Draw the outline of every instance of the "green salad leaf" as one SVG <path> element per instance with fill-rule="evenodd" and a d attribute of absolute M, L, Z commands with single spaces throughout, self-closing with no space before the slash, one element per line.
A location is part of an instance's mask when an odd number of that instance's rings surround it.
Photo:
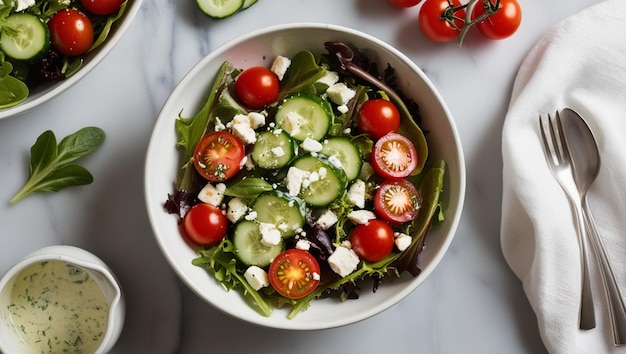
<path fill-rule="evenodd" d="M 31 160 L 29 166 L 29 176 L 25 184 L 9 202 L 14 204 L 34 192 L 54 192 L 67 187 L 90 184 L 93 180 L 91 173 L 83 167 L 72 162 L 90 153 L 100 146 L 106 140 L 104 131 L 96 127 L 87 127 L 65 137 L 58 145 L 53 131 L 47 130 L 39 136 L 36 142 L 31 148 Z"/>

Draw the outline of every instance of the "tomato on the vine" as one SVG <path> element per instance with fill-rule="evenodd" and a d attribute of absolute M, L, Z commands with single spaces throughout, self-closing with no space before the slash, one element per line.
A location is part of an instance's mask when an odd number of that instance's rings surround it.
<path fill-rule="evenodd" d="M 394 246 L 394 233 L 389 224 L 381 220 L 373 219 L 364 224 L 357 225 L 351 232 L 349 238 L 351 247 L 358 256 L 363 259 L 370 262 L 376 262 L 381 260 L 388 256 L 392 251 Z"/>
<path fill-rule="evenodd" d="M 412 7 L 420 3 L 423 0 L 388 0 L 389 3 L 399 8 L 407 8 Z"/>
<path fill-rule="evenodd" d="M 274 259 L 270 265 L 268 274 L 272 287 L 280 294 L 285 297 L 292 299 L 296 299 L 301 298 L 309 294 L 319 285 L 320 279 L 320 269 L 319 264 L 315 258 L 308 252 L 300 249 L 290 249 L 281 253 Z"/>
<path fill-rule="evenodd" d="M 241 100 L 246 107 L 253 109 L 260 109 L 277 100 L 280 89 L 280 83 L 276 74 L 267 68 L 259 66 L 255 66 L 244 70 L 238 76 L 235 82 L 234 88 L 236 96 Z"/>
<path fill-rule="evenodd" d="M 361 132 L 370 134 L 374 139 L 378 139 L 391 132 L 396 132 L 400 125 L 400 114 L 396 106 L 388 100 L 379 98 L 377 99 L 370 99 L 363 103 L 359 111 L 359 118 L 358 127 Z"/>
<path fill-rule="evenodd" d="M 93 14 L 98 15 L 110 15 L 121 7 L 121 4 L 126 0 L 81 0 L 81 4 L 84 6 L 86 10 Z"/>
<path fill-rule="evenodd" d="M 510 37 L 516 32 L 520 25 L 522 16 L 521 7 L 517 0 L 499 0 L 499 4 L 499 8 L 495 9 L 495 4 L 497 4 L 498 0 L 490 0 L 488 4 L 483 5 L 480 1 L 475 4 L 472 10 L 472 19 L 478 18 L 487 12 L 486 6 L 494 6 L 495 12 L 484 20 L 476 23 L 476 26 L 483 36 L 487 38 L 496 40 Z"/>
<path fill-rule="evenodd" d="M 376 173 L 384 178 L 403 178 L 409 176 L 416 168 L 418 161 L 418 156 L 415 148 L 411 141 L 403 135 L 396 133 L 389 133 L 379 139 L 373 147 L 370 160 Z"/>
<path fill-rule="evenodd" d="M 88 51 L 92 45 L 94 40 L 94 34 L 92 22 L 82 11 L 70 8 L 57 11 L 51 18 L 48 23 L 50 34 L 51 44 L 56 50 L 65 55 L 72 56 L 82 55 Z"/>
<path fill-rule="evenodd" d="M 392 223 L 403 223 L 411 221 L 416 217 L 421 206 L 421 197 L 414 185 L 405 179 L 389 180 L 382 183 L 376 192 L 374 198 L 374 210 L 378 216 Z"/>
<path fill-rule="evenodd" d="M 226 131 L 216 131 L 208 133 L 204 136 L 197 145 L 194 151 L 193 158 L 194 165 L 197 171 L 205 178 L 210 181 L 217 182 L 228 180 L 240 171 L 242 167 L 242 161 L 245 156 L 245 148 L 242 142 L 234 135 Z"/>
<path fill-rule="evenodd" d="M 459 0 L 427 0 L 423 3 L 418 16 L 419 26 L 423 34 L 432 41 L 439 42 L 448 42 L 456 39 L 460 35 L 460 31 L 464 25 L 465 9 L 461 8 L 454 12 L 457 7 L 462 7 Z"/>
<path fill-rule="evenodd" d="M 200 203 L 193 206 L 185 215 L 183 221 L 183 228 L 187 236 L 195 243 L 199 245 L 206 246 L 214 245 L 221 241 L 225 236 L 228 228 L 228 221 L 222 210 L 210 204 Z"/>

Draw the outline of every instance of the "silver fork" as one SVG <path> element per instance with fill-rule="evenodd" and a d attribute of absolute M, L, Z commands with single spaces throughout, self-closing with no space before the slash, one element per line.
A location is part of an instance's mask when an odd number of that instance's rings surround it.
<path fill-rule="evenodd" d="M 572 163 L 571 159 L 558 112 L 554 120 L 548 115 L 547 123 L 544 124 L 543 118 L 539 116 L 540 129 L 546 160 L 550 170 L 553 175 L 567 195 L 573 208 L 578 234 L 578 238 L 581 254 L 581 281 L 582 285 L 579 318 L 579 329 L 591 329 L 596 327 L 592 290 L 591 292 L 587 237 L 581 203 L 577 187 L 575 183 L 572 168 Z"/>

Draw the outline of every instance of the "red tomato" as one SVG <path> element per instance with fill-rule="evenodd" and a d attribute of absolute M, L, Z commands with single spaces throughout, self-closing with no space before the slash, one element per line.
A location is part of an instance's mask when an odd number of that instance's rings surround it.
<path fill-rule="evenodd" d="M 391 132 L 396 132 L 400 125 L 400 113 L 393 103 L 384 99 L 369 99 L 361 107 L 359 113 L 359 120 L 358 127 L 360 131 L 372 135 L 373 139 L 378 139 Z"/>
<path fill-rule="evenodd" d="M 196 170 L 205 178 L 210 181 L 217 182 L 228 180 L 240 171 L 242 167 L 242 161 L 245 156 L 245 149 L 243 144 L 237 137 L 230 133 L 225 131 L 217 131 L 206 134 L 200 141 L 196 147 L 193 155 L 193 159 Z"/>
<path fill-rule="evenodd" d="M 408 8 L 416 5 L 422 1 L 423 0 L 388 0 L 389 3 L 399 8 Z"/>
<path fill-rule="evenodd" d="M 413 172 L 417 165 L 418 161 L 418 157 L 415 148 L 410 140 L 402 135 L 395 133 L 389 133 L 378 140 L 373 147 L 370 160 L 376 173 L 384 178 L 403 178 L 408 176 Z"/>
<path fill-rule="evenodd" d="M 65 55 L 72 56 L 82 55 L 88 51 L 93 44 L 94 36 L 93 27 L 89 18 L 82 12 L 78 10 L 68 8 L 56 12 L 48 22 L 48 26 L 50 30 L 51 43 L 56 50 Z"/>
<path fill-rule="evenodd" d="M 404 179 L 398 180 L 389 180 L 382 183 L 374 196 L 374 209 L 377 215 L 389 222 L 396 223 L 403 223 L 411 221 L 416 217 L 421 206 L 421 198 L 418 191 L 412 183 Z"/>
<path fill-rule="evenodd" d="M 432 41 L 439 42 L 448 42 L 454 40 L 459 37 L 460 31 L 464 25 L 465 10 L 459 10 L 448 15 L 454 16 L 454 19 L 447 20 L 444 15 L 447 12 L 452 12 L 452 9 L 462 5 L 459 0 L 427 0 L 423 3 L 418 16 L 419 26 L 423 34 Z"/>
<path fill-rule="evenodd" d="M 271 263 L 269 269 L 269 277 L 272 287 L 281 295 L 288 298 L 293 299 L 301 298 L 311 293 L 318 285 L 320 281 L 320 268 L 318 262 L 309 252 L 298 249 L 289 249 L 279 254 Z"/>
<path fill-rule="evenodd" d="M 483 36 L 490 39 L 495 39 L 495 40 L 507 38 L 514 34 L 520 26 L 522 17 L 521 8 L 517 0 L 500 0 L 500 6 L 493 14 L 483 21 L 476 23 L 476 26 Z M 472 11 L 472 18 L 475 19 L 487 12 L 481 2 L 477 2 Z M 495 0 L 491 0 L 493 3 Z"/>
<path fill-rule="evenodd" d="M 385 221 L 374 219 L 365 224 L 358 225 L 351 231 L 349 239 L 353 250 L 360 258 L 370 262 L 376 262 L 382 260 L 390 254 L 394 246 L 394 233 L 391 227 Z"/>
<path fill-rule="evenodd" d="M 256 66 L 247 69 L 240 73 L 236 80 L 234 87 L 236 96 L 249 108 L 254 109 L 260 109 L 277 100 L 280 89 L 280 85 L 277 75 L 270 70 L 264 67 Z"/>
<path fill-rule="evenodd" d="M 193 206 L 185 215 L 183 222 L 183 228 L 187 236 L 196 244 L 204 246 L 211 246 L 221 241 L 226 234 L 228 227 L 228 221 L 222 210 L 212 205 L 204 203 L 200 203 Z"/>
<path fill-rule="evenodd" d="M 124 0 L 81 0 L 82 5 L 84 6 L 86 10 L 93 14 L 98 15 L 108 15 L 114 12 L 119 9 Z"/>

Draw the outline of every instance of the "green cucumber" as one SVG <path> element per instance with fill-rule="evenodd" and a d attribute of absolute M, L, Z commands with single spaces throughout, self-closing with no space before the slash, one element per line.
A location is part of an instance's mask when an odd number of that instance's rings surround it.
<path fill-rule="evenodd" d="M 30 13 L 16 13 L 11 15 L 6 18 L 4 27 L 0 36 L 0 48 L 7 56 L 17 60 L 35 60 L 41 58 L 47 54 L 50 44 L 50 36 L 49 29 L 40 18 Z"/>
<path fill-rule="evenodd" d="M 327 156 L 336 158 L 339 160 L 348 180 L 351 181 L 358 177 L 361 171 L 362 161 L 360 152 L 356 145 L 349 139 L 345 137 L 332 137 L 323 141 L 321 153 Z"/>
<path fill-rule="evenodd" d="M 233 15 L 239 11 L 244 8 L 244 0 L 196 0 L 197 5 L 203 13 L 212 18 L 218 19 L 222 19 Z"/>
<path fill-rule="evenodd" d="M 250 7 L 259 1 L 257 0 L 244 0 L 244 3 L 241 10 L 244 10 Z"/>
<path fill-rule="evenodd" d="M 288 238 L 294 236 L 297 230 L 303 228 L 305 221 L 305 212 L 303 204 L 299 201 L 285 193 L 277 191 L 262 193 L 253 203 L 252 208 L 257 214 L 256 221 L 274 224 L 276 228 L 280 231 L 283 238 Z"/>
<path fill-rule="evenodd" d="M 252 150 L 251 155 L 252 159 L 256 166 L 265 169 L 278 169 L 287 165 L 295 156 L 295 146 L 289 135 L 284 131 L 279 130 L 277 131 L 265 131 L 258 134 L 256 142 Z"/>
<path fill-rule="evenodd" d="M 267 267 L 275 257 L 283 251 L 284 245 L 282 242 L 277 245 L 268 246 L 262 242 L 262 237 L 259 228 L 259 224 L 252 221 L 244 220 L 239 222 L 234 226 L 233 235 L 233 245 L 235 248 L 235 254 L 240 261 L 248 266 L 255 265 L 261 267 Z"/>
<path fill-rule="evenodd" d="M 345 174 L 342 169 L 337 168 L 328 162 L 327 158 L 321 155 L 314 156 L 312 155 L 306 155 L 296 160 L 292 166 L 304 171 L 311 173 L 319 173 L 320 169 L 325 169 L 325 176 L 320 176 L 319 180 L 310 183 L 307 187 L 303 186 L 299 195 L 307 204 L 317 207 L 323 207 L 328 205 L 340 197 L 345 192 L 347 185 L 347 179 Z"/>
<path fill-rule="evenodd" d="M 328 102 L 320 97 L 312 94 L 304 93 L 298 93 L 284 99 L 278 107 L 275 117 L 276 125 L 286 131 L 295 139 L 302 141 L 308 138 L 318 141 L 325 137 L 330 127 L 333 117 L 332 108 Z"/>

